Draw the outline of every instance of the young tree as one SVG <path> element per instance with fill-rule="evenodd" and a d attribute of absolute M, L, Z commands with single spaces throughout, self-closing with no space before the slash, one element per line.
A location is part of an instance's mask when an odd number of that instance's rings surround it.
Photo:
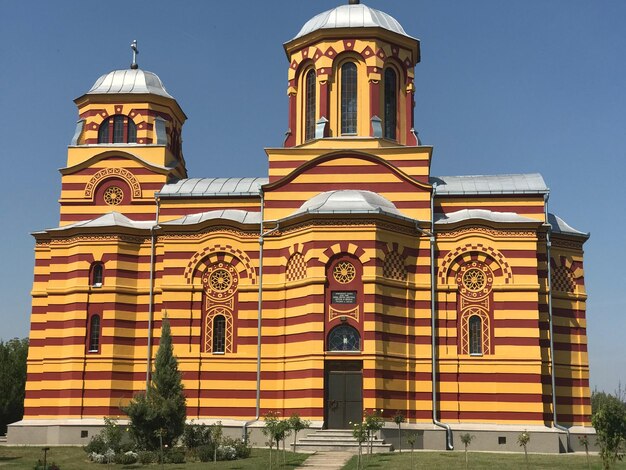
<path fill-rule="evenodd" d="M 626 441 L 626 404 L 616 397 L 608 393 L 592 417 L 592 423 L 596 431 L 598 442 L 600 446 L 600 455 L 605 469 L 609 469 L 616 460 L 621 460 L 624 456 Z"/>
<path fill-rule="evenodd" d="M 186 400 L 184 395 L 181 374 L 178 368 L 178 363 L 173 351 L 169 321 L 166 316 L 162 321 L 161 337 L 155 361 L 154 373 L 151 378 L 151 382 L 146 393 L 135 396 L 128 406 L 121 409 L 129 416 L 131 431 L 139 447 L 148 450 L 155 450 L 160 448 L 161 438 L 163 444 L 170 448 L 183 433 L 186 419 Z"/>
<path fill-rule="evenodd" d="M 529 468 L 529 463 L 528 458 L 527 447 L 530 440 L 530 434 L 526 431 L 525 431 L 518 435 L 518 439 L 517 440 L 519 445 L 523 447 L 525 455 L 525 459 L 527 468 Z"/>
<path fill-rule="evenodd" d="M 304 430 L 310 426 L 310 421 L 302 420 L 298 414 L 294 412 L 291 416 L 288 421 L 289 423 L 290 429 L 294 431 L 294 440 L 293 449 L 296 453 L 297 440 L 297 436 L 298 432 Z"/>
<path fill-rule="evenodd" d="M 362 443 L 368 439 L 368 431 L 365 423 L 357 423 L 353 424 L 353 437 L 357 440 L 358 444 L 357 470 L 361 470 L 362 466 Z"/>
<path fill-rule="evenodd" d="M 392 418 L 394 422 L 398 427 L 399 445 L 399 452 L 402 453 L 402 441 L 401 424 L 406 421 L 405 420 L 405 416 L 399 411 L 397 411 L 393 418 Z"/>
<path fill-rule="evenodd" d="M 465 464 L 466 470 L 468 467 L 468 447 L 471 443 L 475 436 L 472 435 L 468 433 L 465 433 L 460 435 L 461 442 L 464 444 L 465 450 Z"/>
<path fill-rule="evenodd" d="M 374 409 L 370 412 L 366 411 L 365 416 L 364 422 L 366 427 L 369 439 L 369 453 L 371 456 L 373 449 L 373 442 L 376 436 L 376 433 L 381 430 L 384 425 L 384 421 L 382 415 L 383 409 L 378 410 Z"/>
<path fill-rule="evenodd" d="M 6 342 L 0 341 L 0 436 L 6 433 L 8 424 L 18 421 L 23 417 L 23 410 L 26 376 L 26 365 L 28 350 L 28 339 L 19 339 L 15 338 Z"/>

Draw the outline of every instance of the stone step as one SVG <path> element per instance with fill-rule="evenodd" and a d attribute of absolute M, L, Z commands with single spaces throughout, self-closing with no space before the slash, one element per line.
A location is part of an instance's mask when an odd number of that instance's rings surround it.
<path fill-rule="evenodd" d="M 297 450 L 308 451 L 343 451 L 355 453 L 358 452 L 358 443 L 350 430 L 317 430 L 297 440 Z M 384 443 L 384 440 L 375 438 L 372 442 L 372 452 L 377 453 L 389 452 L 393 450 L 392 445 Z M 362 443 L 362 449 L 365 452 L 369 445 L 368 443 Z"/>

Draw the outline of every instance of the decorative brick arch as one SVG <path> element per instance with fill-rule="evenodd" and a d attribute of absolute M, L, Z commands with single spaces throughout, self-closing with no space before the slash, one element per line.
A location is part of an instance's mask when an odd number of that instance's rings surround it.
<path fill-rule="evenodd" d="M 340 254 L 350 254 L 359 259 L 362 264 L 365 264 L 371 261 L 371 257 L 367 255 L 364 249 L 350 242 L 341 242 L 332 245 L 323 252 L 319 257 L 319 262 L 325 265 L 333 257 Z"/>
<path fill-rule="evenodd" d="M 480 244 L 468 244 L 457 247 L 449 252 L 443 259 L 439 267 L 437 278 L 439 284 L 448 284 L 447 279 L 456 275 L 461 266 L 471 261 L 479 261 L 486 264 L 492 271 L 494 276 L 502 278 L 505 284 L 513 284 L 513 279 L 512 270 L 505 256 L 496 249 L 479 243 Z"/>
<path fill-rule="evenodd" d="M 196 252 L 191 258 L 185 269 L 184 276 L 187 284 L 193 284 L 195 279 L 199 280 L 206 267 L 218 262 L 222 261 L 233 264 L 236 268 L 240 279 L 248 279 L 250 284 L 256 284 L 256 271 L 252 264 L 251 260 L 245 252 L 231 245 L 223 245 L 219 244 L 210 246 Z"/>
<path fill-rule="evenodd" d="M 141 198 L 142 194 L 141 185 L 133 173 L 126 169 L 125 168 L 114 168 L 103 168 L 93 175 L 85 187 L 84 194 L 85 198 L 93 200 L 96 190 L 96 189 L 101 182 L 109 178 L 118 178 L 123 180 L 128 184 L 131 189 L 132 197 L 134 199 Z"/>

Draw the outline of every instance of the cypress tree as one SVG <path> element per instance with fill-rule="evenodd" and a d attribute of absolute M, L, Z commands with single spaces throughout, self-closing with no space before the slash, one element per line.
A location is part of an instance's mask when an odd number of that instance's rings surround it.
<path fill-rule="evenodd" d="M 149 450 L 159 449 L 161 436 L 164 445 L 171 447 L 183 433 L 186 419 L 186 400 L 183 390 L 182 377 L 178 367 L 178 361 L 174 355 L 169 321 L 166 316 L 162 321 L 161 337 L 154 365 L 154 372 L 151 378 L 151 382 L 146 394 L 140 394 L 134 397 L 129 406 L 122 409 L 129 417 L 132 434 L 140 447 Z"/>

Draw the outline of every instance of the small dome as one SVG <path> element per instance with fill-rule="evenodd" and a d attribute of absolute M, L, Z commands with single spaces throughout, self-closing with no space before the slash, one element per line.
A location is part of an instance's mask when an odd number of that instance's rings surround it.
<path fill-rule="evenodd" d="M 398 216 L 402 216 L 392 202 L 376 193 L 364 190 L 335 190 L 318 194 L 304 203 L 294 214 L 312 213 L 386 213 Z"/>
<path fill-rule="evenodd" d="M 101 76 L 94 84 L 87 94 L 152 94 L 174 99 L 166 90 L 158 76 L 151 72 L 138 69 L 126 69 L 124 70 L 115 70 L 107 74 Z"/>
<path fill-rule="evenodd" d="M 410 38 L 396 19 L 386 13 L 369 7 L 363 4 L 350 4 L 348 5 L 343 5 L 316 15 L 304 24 L 300 31 L 294 38 L 295 39 L 321 29 L 346 28 L 356 28 L 379 27 Z"/>

